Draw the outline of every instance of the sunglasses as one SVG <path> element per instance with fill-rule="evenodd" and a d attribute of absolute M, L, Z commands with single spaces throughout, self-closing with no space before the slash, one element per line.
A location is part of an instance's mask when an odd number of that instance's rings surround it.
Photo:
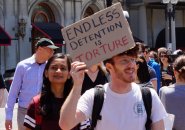
<path fill-rule="evenodd" d="M 166 58 L 169 56 L 166 55 L 161 55 L 160 58 L 164 58 L 162 57 Z"/>

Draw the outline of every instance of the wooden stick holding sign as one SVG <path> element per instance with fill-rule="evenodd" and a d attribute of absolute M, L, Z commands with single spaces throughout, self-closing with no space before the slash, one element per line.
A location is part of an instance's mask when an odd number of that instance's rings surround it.
<path fill-rule="evenodd" d="M 88 17 L 81 20 L 77 22 L 62 29 L 62 33 L 66 44 L 67 49 L 67 53 L 69 53 L 74 61 L 81 61 L 85 62 L 88 66 L 90 66 L 106 59 L 111 58 L 111 57 L 129 49 L 135 46 L 135 45 L 130 28 L 126 19 L 123 14 L 123 11 L 120 3 L 117 3 Z"/>

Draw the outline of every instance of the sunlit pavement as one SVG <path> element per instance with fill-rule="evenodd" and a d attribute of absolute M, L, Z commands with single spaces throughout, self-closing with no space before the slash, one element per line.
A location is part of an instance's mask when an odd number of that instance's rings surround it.
<path fill-rule="evenodd" d="M 0 108 L 0 130 L 6 130 L 5 128 L 5 124 L 4 126 L 5 122 L 5 109 L 4 108 Z M 14 108 L 13 121 L 13 129 L 11 130 L 17 130 L 17 123 L 16 119 L 17 115 L 17 103 Z"/>

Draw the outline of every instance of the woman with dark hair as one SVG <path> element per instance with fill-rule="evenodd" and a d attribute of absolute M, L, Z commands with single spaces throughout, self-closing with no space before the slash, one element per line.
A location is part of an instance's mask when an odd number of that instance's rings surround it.
<path fill-rule="evenodd" d="M 108 82 L 108 72 L 105 71 L 107 70 L 103 68 L 101 64 L 102 63 L 99 63 L 95 64 L 91 66 L 87 69 L 89 71 L 85 72 L 84 81 L 82 85 L 82 89 L 81 93 L 82 95 L 85 91 L 95 87 L 95 86 L 100 84 L 104 84 Z"/>
<path fill-rule="evenodd" d="M 173 65 L 175 78 L 176 78 L 176 83 L 172 85 L 163 87 L 160 90 L 159 95 L 163 104 L 166 109 L 167 112 L 175 115 L 174 125 L 173 126 L 173 130 L 185 130 L 185 108 L 184 110 L 185 106 L 185 86 L 185 55 L 181 55 L 183 56 L 179 56 L 175 61 Z"/>
<path fill-rule="evenodd" d="M 161 48 L 159 48 L 158 51 L 159 61 L 161 68 L 161 86 L 169 86 L 171 84 L 175 83 L 175 79 L 173 71 L 173 69 L 170 56 L 171 52 L 167 49 L 163 47 Z"/>
<path fill-rule="evenodd" d="M 153 88 L 152 84 L 150 80 L 150 74 L 148 68 L 147 63 L 144 57 L 143 56 L 139 56 L 136 61 L 137 69 L 136 73 L 137 72 L 136 80 L 135 82 L 142 87 L 149 87 Z"/>
<path fill-rule="evenodd" d="M 26 115 L 25 117 L 24 124 L 26 126 L 26 130 L 36 130 L 34 129 L 41 130 L 61 130 L 58 124 L 59 118 L 60 109 L 69 93 L 72 87 L 73 83 L 72 79 L 70 75 L 71 63 L 71 59 L 69 55 L 65 55 L 61 53 L 58 53 L 49 59 L 46 65 L 43 75 L 43 85 L 42 89 L 41 94 L 33 98 Z"/>

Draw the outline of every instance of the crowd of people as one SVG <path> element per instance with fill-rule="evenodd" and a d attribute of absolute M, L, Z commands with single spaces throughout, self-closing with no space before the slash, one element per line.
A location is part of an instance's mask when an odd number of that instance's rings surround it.
<path fill-rule="evenodd" d="M 6 130 L 12 130 L 12 121 L 14 106 L 17 101 L 18 103 L 18 109 L 17 118 L 18 130 L 59 130 L 63 129 L 84 130 L 94 129 L 91 127 L 92 119 L 92 115 L 96 85 L 102 84 L 104 92 L 104 97 L 103 106 L 100 113 L 101 118 L 94 127 L 98 130 L 120 130 L 124 129 L 135 130 L 144 130 L 148 119 L 148 113 L 142 97 L 141 87 L 149 88 L 152 100 L 150 114 L 149 118 L 151 121 L 149 125 L 152 130 L 165 130 L 164 118 L 168 117 L 168 113 L 175 115 L 173 130 L 185 130 L 185 120 L 184 116 L 185 112 L 184 108 L 185 90 L 185 53 L 181 50 L 177 50 L 173 52 L 164 47 L 154 50 L 151 49 L 143 43 L 136 42 L 135 47 L 128 50 L 102 62 L 95 64 L 88 68 L 84 62 L 74 61 L 73 62 L 69 54 L 55 53 L 54 52 L 58 47 L 50 40 L 46 38 L 41 38 L 36 45 L 36 51 L 33 56 L 18 63 L 15 72 L 13 81 L 10 88 L 9 93 L 3 107 L 5 107 L 6 114 L 5 125 Z M 6 90 L 2 75 L 0 75 L 0 90 Z M 2 101 L 0 99 L 0 107 Z"/>

